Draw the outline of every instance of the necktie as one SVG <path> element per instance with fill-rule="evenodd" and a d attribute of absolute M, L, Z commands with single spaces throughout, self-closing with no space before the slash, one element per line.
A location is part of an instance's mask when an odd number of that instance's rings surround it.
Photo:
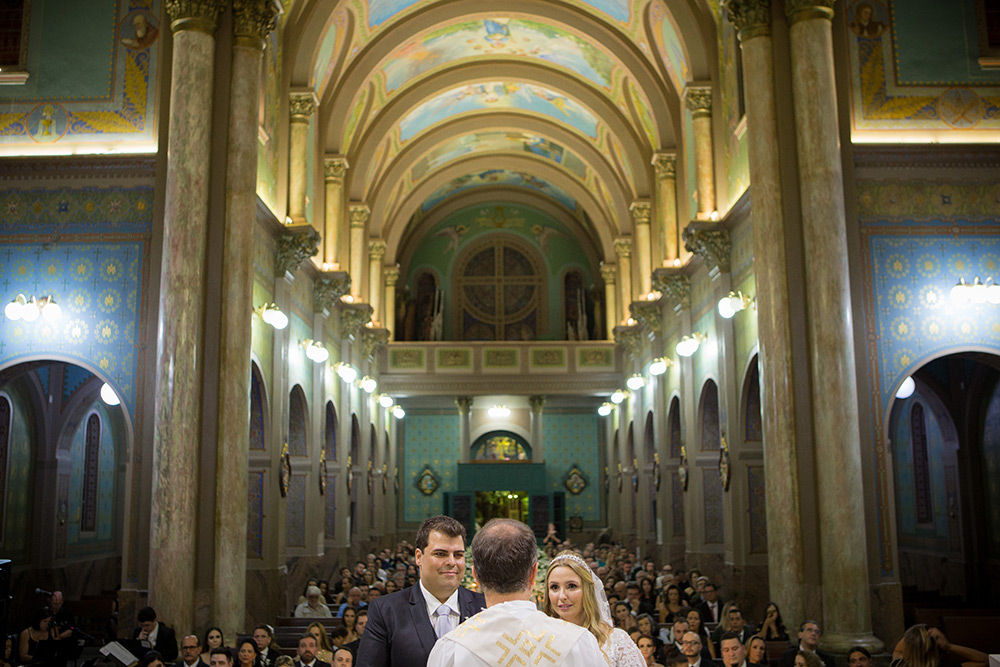
<path fill-rule="evenodd" d="M 436 617 L 435 626 L 435 631 L 438 638 L 440 638 L 452 630 L 452 624 L 450 616 L 450 606 L 442 604 L 435 612 Z"/>

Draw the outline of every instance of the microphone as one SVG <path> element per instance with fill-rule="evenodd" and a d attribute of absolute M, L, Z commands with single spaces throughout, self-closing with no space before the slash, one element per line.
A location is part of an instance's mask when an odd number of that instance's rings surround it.
<path fill-rule="evenodd" d="M 35 591 L 36 594 L 42 594 L 50 596 L 52 595 L 52 592 L 40 588 L 36 588 Z"/>

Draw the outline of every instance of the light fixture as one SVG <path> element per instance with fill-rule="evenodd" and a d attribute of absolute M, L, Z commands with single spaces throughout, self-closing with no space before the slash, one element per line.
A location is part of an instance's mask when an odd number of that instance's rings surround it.
<path fill-rule="evenodd" d="M 894 396 L 899 399 L 905 399 L 911 396 L 915 390 L 915 383 L 912 376 L 907 376 L 903 381 Z"/>
<path fill-rule="evenodd" d="M 358 375 L 358 371 L 352 366 L 346 363 L 340 362 L 335 367 L 338 375 L 344 382 L 349 384 L 354 382 Z"/>
<path fill-rule="evenodd" d="M 285 220 L 285 224 L 287 225 L 291 225 L 295 222 L 291 216 L 286 216 Z"/>
<path fill-rule="evenodd" d="M 37 297 L 18 294 L 12 301 L 5 306 L 4 313 L 9 320 L 24 320 L 28 322 L 36 321 L 41 315 L 47 322 L 55 322 L 61 315 L 61 309 L 51 295 Z"/>
<path fill-rule="evenodd" d="M 355 303 L 355 301 L 359 301 L 361 300 L 350 294 L 345 294 L 340 297 L 342 302 L 348 304 Z"/>
<path fill-rule="evenodd" d="M 625 400 L 626 394 L 623 390 L 618 389 L 613 392 L 610 397 L 611 402 L 615 404 L 621 404 Z"/>
<path fill-rule="evenodd" d="M 27 302 L 26 297 L 22 294 L 18 294 L 10 303 L 6 304 L 4 311 L 6 317 L 11 320 L 17 320 L 21 319 L 23 309 Z"/>
<path fill-rule="evenodd" d="M 986 292 L 986 301 L 991 304 L 996 305 L 1000 305 L 1000 284 L 998 284 L 991 278 L 987 279 L 988 286 Z"/>
<path fill-rule="evenodd" d="M 971 298 L 970 286 L 965 283 L 964 277 L 960 277 L 958 283 L 950 290 L 950 297 L 953 303 L 960 304 L 966 303 Z"/>
<path fill-rule="evenodd" d="M 284 329 L 288 324 L 288 317 L 273 303 L 266 303 L 258 308 L 256 311 L 264 322 L 279 330 Z"/>
<path fill-rule="evenodd" d="M 599 415 L 603 417 L 610 415 L 613 409 L 613 405 L 608 402 L 603 402 L 599 407 L 597 411 Z"/>
<path fill-rule="evenodd" d="M 649 369 L 650 375 L 658 376 L 664 374 L 669 366 L 673 365 L 673 360 L 663 357 L 657 357 L 651 363 Z"/>
<path fill-rule="evenodd" d="M 977 304 L 985 303 L 987 292 L 987 285 L 982 282 L 978 276 L 976 276 L 973 284 L 970 288 L 970 300 L 974 303 L 979 303 Z M 986 281 L 991 282 L 990 277 Z"/>
<path fill-rule="evenodd" d="M 107 405 L 111 406 L 120 405 L 120 399 L 114 390 L 108 383 L 104 383 L 100 390 L 100 394 L 101 398 Z"/>
<path fill-rule="evenodd" d="M 405 410 L 401 406 L 397 405 L 392 408 L 392 415 L 397 419 L 403 419 L 405 416 Z"/>
<path fill-rule="evenodd" d="M 625 327 L 626 326 L 633 326 L 637 324 L 637 320 L 631 317 L 628 317 L 624 322 Z"/>
<path fill-rule="evenodd" d="M 647 293 L 645 297 L 646 301 L 657 301 L 662 297 L 662 293 L 658 291 L 654 290 Z"/>
<path fill-rule="evenodd" d="M 375 379 L 371 377 L 366 375 L 360 381 L 360 387 L 368 394 L 372 394 L 377 388 L 378 383 Z"/>
<path fill-rule="evenodd" d="M 304 349 L 307 357 L 315 363 L 324 363 L 329 357 L 329 350 L 324 346 L 322 342 L 310 339 L 306 339 L 299 342 L 300 347 Z"/>
<path fill-rule="evenodd" d="M 494 405 L 488 409 L 488 415 L 492 418 L 506 418 L 510 416 L 511 410 L 507 407 L 503 405 Z"/>
<path fill-rule="evenodd" d="M 719 221 L 720 217 L 718 210 L 713 210 L 710 214 L 709 219 L 714 222 L 715 222 Z"/>
<path fill-rule="evenodd" d="M 635 373 L 626 380 L 626 384 L 629 389 L 633 391 L 636 391 L 640 389 L 645 385 L 645 381 L 642 375 L 638 373 Z"/>
<path fill-rule="evenodd" d="M 747 308 L 752 301 L 748 296 L 739 291 L 730 291 L 728 295 L 719 300 L 718 305 L 718 311 L 721 317 L 726 319 L 730 319 L 737 313 Z"/>
<path fill-rule="evenodd" d="M 378 398 L 379 405 L 384 408 L 390 408 L 393 404 L 393 400 L 391 396 L 387 394 L 381 394 Z"/>
<path fill-rule="evenodd" d="M 690 357 L 698 350 L 701 344 L 707 337 L 702 332 L 696 332 L 689 335 L 685 335 L 677 344 L 675 349 L 678 355 L 685 357 Z"/>

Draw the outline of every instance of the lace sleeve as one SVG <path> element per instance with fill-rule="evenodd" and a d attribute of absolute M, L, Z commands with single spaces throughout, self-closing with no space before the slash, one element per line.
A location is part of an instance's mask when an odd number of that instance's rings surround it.
<path fill-rule="evenodd" d="M 612 633 L 605 647 L 610 667 L 646 667 L 646 662 L 639 650 L 628 634 L 619 628 L 615 628 Z"/>

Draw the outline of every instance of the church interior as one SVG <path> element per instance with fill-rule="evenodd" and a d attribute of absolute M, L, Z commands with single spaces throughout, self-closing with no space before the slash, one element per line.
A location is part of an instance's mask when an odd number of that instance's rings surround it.
<path fill-rule="evenodd" d="M 521 519 L 543 537 L 550 523 L 576 546 L 608 538 L 675 570 L 698 568 L 757 617 L 773 599 L 790 625 L 818 618 L 828 650 L 892 647 L 918 605 L 997 611 L 1000 577 L 1000 7 L 994 0 L 512 0 L 498 6 L 467 0 L 20 0 L 0 5 L 0 558 L 10 559 L 11 620 L 39 604 L 36 589 L 61 590 L 78 609 L 97 599 L 116 605 L 123 633 L 146 604 L 178 630 L 220 626 L 228 637 L 290 612 L 309 577 L 337 578 L 340 567 L 412 536 L 422 519 L 445 512 L 473 531 L 494 515 Z"/>

